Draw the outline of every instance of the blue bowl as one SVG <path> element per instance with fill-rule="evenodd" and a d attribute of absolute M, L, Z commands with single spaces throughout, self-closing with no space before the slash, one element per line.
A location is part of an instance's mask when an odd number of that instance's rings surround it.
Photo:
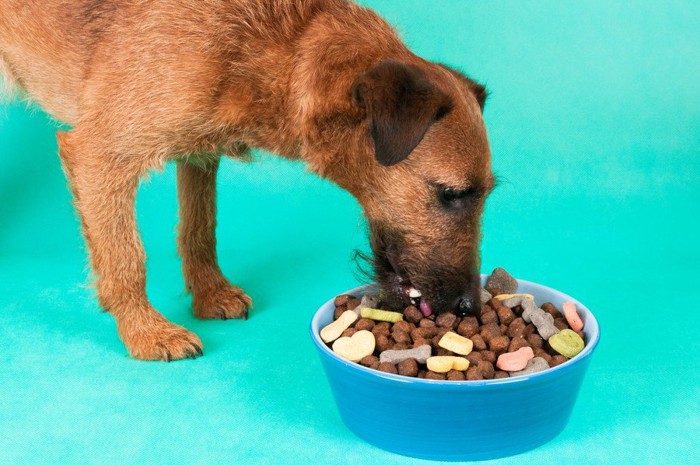
<path fill-rule="evenodd" d="M 318 351 L 342 420 L 353 433 L 370 443 L 388 451 L 417 458 L 450 461 L 483 460 L 513 455 L 538 447 L 558 435 L 567 424 L 592 355 L 600 338 L 598 323 L 592 313 L 578 301 L 558 291 L 536 283 L 520 280 L 517 292 L 533 294 L 537 303 L 551 302 L 560 308 L 565 301 L 574 301 L 585 326 L 586 346 L 582 352 L 564 364 L 535 374 L 511 378 L 477 381 L 447 381 L 413 378 L 390 374 L 367 368 L 339 357 L 323 343 L 319 335 L 320 329 L 332 321 L 335 306 L 332 299 L 321 306 L 312 319 L 310 330 L 312 339 Z M 373 288 L 369 285 L 356 288 L 344 293 L 360 296 Z"/>

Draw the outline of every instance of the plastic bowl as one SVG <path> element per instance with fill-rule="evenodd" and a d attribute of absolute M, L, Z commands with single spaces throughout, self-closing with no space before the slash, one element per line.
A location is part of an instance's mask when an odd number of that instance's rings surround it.
<path fill-rule="evenodd" d="M 337 356 L 320 340 L 319 331 L 333 320 L 334 304 L 332 299 L 321 306 L 312 319 L 310 330 L 312 339 L 317 349 L 342 420 L 352 432 L 369 443 L 391 452 L 422 459 L 453 461 L 493 459 L 517 454 L 537 447 L 551 440 L 565 428 L 575 403 L 583 379 L 600 336 L 598 323 L 592 313 L 576 299 L 540 284 L 519 280 L 518 292 L 533 294 L 538 305 L 550 301 L 560 309 L 565 301 L 574 301 L 585 326 L 586 346 L 582 352 L 562 365 L 531 375 L 495 380 L 471 381 L 444 381 L 405 377 L 370 369 Z M 369 284 L 345 292 L 359 297 L 373 287 Z"/>

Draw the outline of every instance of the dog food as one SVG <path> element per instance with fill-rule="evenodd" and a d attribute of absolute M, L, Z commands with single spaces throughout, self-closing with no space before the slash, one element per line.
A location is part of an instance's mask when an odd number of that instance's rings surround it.
<path fill-rule="evenodd" d="M 570 329 L 565 329 L 549 338 L 548 341 L 550 346 L 560 354 L 569 358 L 573 357 L 582 351 L 584 347 L 584 341 L 579 335 Z"/>
<path fill-rule="evenodd" d="M 470 339 L 463 337 L 456 333 L 450 331 L 444 334 L 438 343 L 438 346 L 460 355 L 467 355 L 473 350 L 473 343 Z M 446 315 L 455 315 L 447 313 Z M 443 315 L 440 315 L 439 319 Z M 456 320 L 455 316 L 454 320 Z"/>
<path fill-rule="evenodd" d="M 335 299 L 334 321 L 321 330 L 321 338 L 339 356 L 368 368 L 405 376 L 437 380 L 462 381 L 497 379 L 533 374 L 560 365 L 581 352 L 585 345 L 582 321 L 573 302 L 567 302 L 561 311 L 548 301 L 538 306 L 532 295 L 517 292 L 517 283 L 504 269 L 496 269 L 493 279 L 489 278 L 486 289 L 481 289 L 481 309 L 474 315 L 459 317 L 452 313 L 430 314 L 426 316 L 420 309 L 419 296 L 414 297 L 414 305 L 407 306 L 402 313 L 383 309 L 380 297 L 375 295 L 356 296 L 342 295 Z"/>
<path fill-rule="evenodd" d="M 322 329 L 320 335 L 323 341 L 327 343 L 331 342 L 339 338 L 343 332 L 347 329 L 357 320 L 358 316 L 353 310 L 346 310 L 332 323 Z"/>
<path fill-rule="evenodd" d="M 401 313 L 389 311 L 366 307 L 362 307 L 360 314 L 362 318 L 365 318 L 380 321 L 384 321 L 394 323 L 403 320 L 403 314 Z"/>
<path fill-rule="evenodd" d="M 578 315 L 575 304 L 572 302 L 565 302 L 563 305 L 563 313 L 565 317 L 567 322 L 573 331 L 577 332 L 582 330 L 583 326 L 583 322 Z"/>
<path fill-rule="evenodd" d="M 466 358 L 454 356 L 432 356 L 427 359 L 427 368 L 436 373 L 446 373 L 452 370 L 461 371 L 466 371 L 469 365 L 469 361 Z"/>
<path fill-rule="evenodd" d="M 332 350 L 345 359 L 356 362 L 373 353 L 375 349 L 375 340 L 374 336 L 370 331 L 364 330 L 359 330 L 351 336 L 341 337 L 334 342 L 332 346 Z"/>

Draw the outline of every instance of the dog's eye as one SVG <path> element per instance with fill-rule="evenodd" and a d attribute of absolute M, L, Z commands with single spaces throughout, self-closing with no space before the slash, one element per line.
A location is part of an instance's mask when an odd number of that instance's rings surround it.
<path fill-rule="evenodd" d="M 454 205 L 460 201 L 465 199 L 473 194 L 473 189 L 466 189 L 462 190 L 449 187 L 444 187 L 439 190 L 439 194 L 441 202 L 446 205 Z"/>

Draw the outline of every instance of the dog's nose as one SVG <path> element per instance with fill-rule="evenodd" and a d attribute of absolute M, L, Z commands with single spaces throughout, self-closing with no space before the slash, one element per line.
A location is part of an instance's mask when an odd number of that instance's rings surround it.
<path fill-rule="evenodd" d="M 472 293 L 470 293 L 462 296 L 459 300 L 457 307 L 457 312 L 460 316 L 464 316 L 476 313 L 479 308 L 480 304 L 478 296 Z"/>

